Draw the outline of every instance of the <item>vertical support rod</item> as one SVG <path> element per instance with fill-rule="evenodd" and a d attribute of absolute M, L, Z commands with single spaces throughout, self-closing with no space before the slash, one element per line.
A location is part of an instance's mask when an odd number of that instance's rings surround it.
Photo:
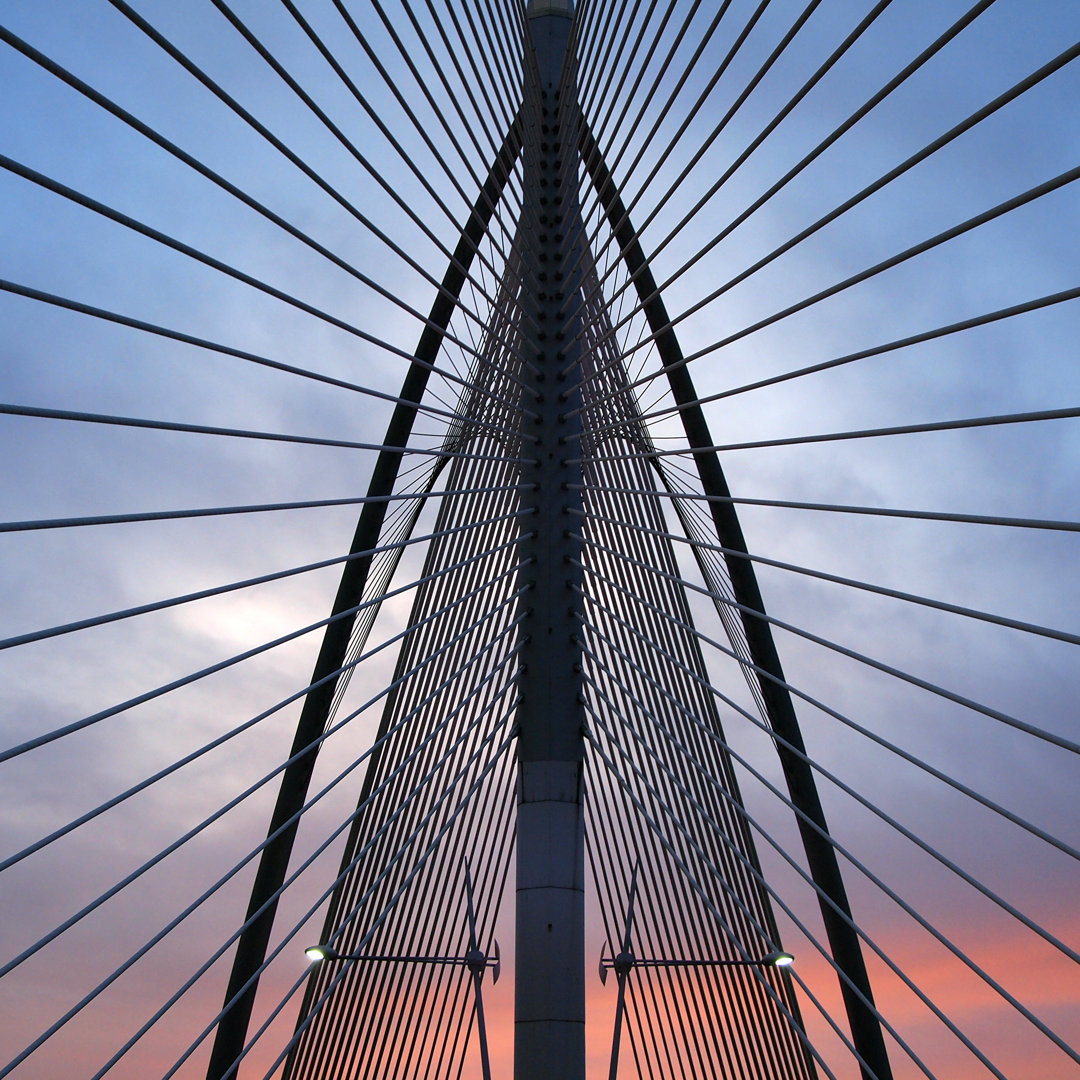
<path fill-rule="evenodd" d="M 565 461 L 578 455 L 576 438 L 570 446 L 561 441 L 581 420 L 560 420 L 581 399 L 577 368 L 560 380 L 557 373 L 575 360 L 581 290 L 579 249 L 583 236 L 576 198 L 569 198 L 559 178 L 566 174 L 576 183 L 576 171 L 562 169 L 563 158 L 576 153 L 576 145 L 563 137 L 560 118 L 575 111 L 560 104 L 559 89 L 572 19 L 569 1 L 531 0 L 528 21 L 535 53 L 526 57 L 523 157 L 523 206 L 519 239 L 523 252 L 522 309 L 527 358 L 525 404 L 537 417 L 524 423 L 537 438 L 535 463 L 524 468 L 531 533 L 522 550 L 529 561 L 522 573 L 528 610 L 522 629 L 526 639 L 520 683 L 517 832 L 515 1034 L 514 1080 L 585 1080 L 585 1036 L 583 737 L 580 654 L 572 611 L 580 545 L 570 539 L 573 521 L 568 512 L 580 504 L 581 469 Z"/>

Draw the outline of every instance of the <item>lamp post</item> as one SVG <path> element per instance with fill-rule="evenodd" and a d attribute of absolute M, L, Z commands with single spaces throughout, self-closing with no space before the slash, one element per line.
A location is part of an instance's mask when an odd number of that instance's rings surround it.
<path fill-rule="evenodd" d="M 776 967 L 781 968 L 789 966 L 794 963 L 794 955 L 779 950 L 775 950 L 764 956 L 751 959 L 678 959 L 638 958 L 627 952 L 621 952 L 613 958 L 600 958 L 600 976 L 602 983 L 606 983 L 608 970 L 614 970 L 617 976 L 625 974 L 633 967 Z"/>
<path fill-rule="evenodd" d="M 599 963 L 599 974 L 602 983 L 606 984 L 608 970 L 614 970 L 618 984 L 618 990 L 609 1073 L 609 1080 L 616 1080 L 623 1016 L 625 1009 L 625 992 L 627 976 L 634 967 L 771 967 L 784 968 L 794 963 L 794 956 L 776 948 L 761 958 L 741 959 L 692 959 L 638 958 L 631 953 L 630 944 L 637 888 L 637 877 L 639 865 L 635 865 L 632 875 L 626 922 L 621 951 L 613 957 L 607 958 L 602 956 Z"/>
<path fill-rule="evenodd" d="M 463 964 L 470 972 L 476 1001 L 477 1023 L 483 1080 L 491 1080 L 490 1067 L 481 985 L 483 973 L 489 966 L 492 970 L 492 982 L 497 984 L 501 970 L 501 958 L 498 942 L 494 942 L 494 957 L 489 958 L 478 946 L 472 882 L 467 859 L 464 864 L 469 936 L 468 948 L 463 956 L 386 955 L 359 953 L 342 953 L 328 944 L 319 944 L 305 949 L 305 955 L 312 964 L 324 962 L 372 962 L 450 965 Z"/>
<path fill-rule="evenodd" d="M 355 962 L 384 962 L 453 965 L 461 964 L 469 969 L 472 979 L 476 1001 L 478 1030 L 483 1080 L 491 1080 L 490 1065 L 481 987 L 481 982 L 484 970 L 490 966 L 493 974 L 492 982 L 497 983 L 501 969 L 500 947 L 495 942 L 495 956 L 490 958 L 475 945 L 471 925 L 470 930 L 470 947 L 464 956 L 381 955 L 358 953 L 340 953 L 329 945 L 321 944 L 305 948 L 305 954 L 312 963 L 340 961 Z"/>
<path fill-rule="evenodd" d="M 325 943 L 305 948 L 305 954 L 312 963 L 327 961 L 422 963 L 451 965 L 460 964 L 467 966 L 472 973 L 481 972 L 489 966 L 493 971 L 493 982 L 498 982 L 501 966 L 501 959 L 497 942 L 494 956 L 489 958 L 481 950 L 471 948 L 462 956 L 384 955 L 357 953 L 341 953 Z"/>

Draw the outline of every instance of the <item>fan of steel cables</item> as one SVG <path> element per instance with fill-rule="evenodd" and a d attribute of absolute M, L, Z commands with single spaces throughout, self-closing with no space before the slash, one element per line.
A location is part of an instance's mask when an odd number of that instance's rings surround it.
<path fill-rule="evenodd" d="M 1080 12 L 1067 0 L 857 0 L 279 0 L 64 0 L 38 5 L 0 2 L 0 317 L 4 325 L 0 399 L 0 732 L 0 1077 L 519 1077 L 554 1066 L 515 1058 L 542 999 L 584 1026 L 564 1048 L 588 1077 L 1080 1078 L 1078 767 L 1077 406 Z M 534 897 L 571 865 L 581 913 L 567 944 Z M 570 757 L 537 746 L 548 695 Z M 557 812 L 529 818 L 530 785 L 548 775 Z"/>

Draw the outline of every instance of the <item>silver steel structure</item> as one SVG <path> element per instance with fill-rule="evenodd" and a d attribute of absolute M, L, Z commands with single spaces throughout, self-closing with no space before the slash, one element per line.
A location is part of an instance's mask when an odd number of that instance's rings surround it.
<path fill-rule="evenodd" d="M 0 10 L 0 197 L 7 205 L 0 307 L 7 344 L 0 403 L 6 628 L 0 641 L 3 821 L 0 1076 L 276 1078 L 730 1076 L 745 1080 L 1080 1076 L 1077 820 L 1075 562 L 1077 265 L 1068 238 L 1080 220 L 1070 120 L 1080 97 L 1080 16 L 1067 4 L 873 2 L 581 0 L 282 0 L 281 4 L 58 2 Z M 514 980 L 482 985 L 505 962 Z"/>

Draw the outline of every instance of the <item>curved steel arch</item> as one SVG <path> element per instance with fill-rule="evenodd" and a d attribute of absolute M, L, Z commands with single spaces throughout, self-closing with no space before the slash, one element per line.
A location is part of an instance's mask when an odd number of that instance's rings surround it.
<path fill-rule="evenodd" d="M 630 275 L 679 411 L 709 505 L 721 547 L 740 554 L 724 556 L 763 700 L 769 724 L 780 739 L 776 745 L 812 877 L 819 890 L 819 903 L 830 947 L 841 974 L 840 983 L 853 1041 L 865 1080 L 891 1080 L 892 1073 L 854 919 L 795 710 L 787 685 L 752 562 L 725 476 L 685 358 L 656 282 L 618 189 L 585 118 L 580 117 L 578 150 Z"/>
<path fill-rule="evenodd" d="M 299 822 L 318 755 L 318 741 L 327 724 L 356 619 L 355 608 L 363 596 L 373 556 L 369 554 L 346 562 L 313 672 L 289 755 L 291 762 L 283 774 L 267 835 L 271 839 L 263 849 L 234 959 L 207 1072 L 207 1080 L 221 1080 L 232 1071 L 243 1051 L 261 971 L 264 965 L 280 892 L 284 883 Z M 461 233 L 404 382 L 385 435 L 385 448 L 377 456 L 367 493 L 350 548 L 350 556 L 376 547 L 407 443 L 434 364 L 474 259 L 521 150 L 521 121 L 519 116 L 511 125 Z"/>

